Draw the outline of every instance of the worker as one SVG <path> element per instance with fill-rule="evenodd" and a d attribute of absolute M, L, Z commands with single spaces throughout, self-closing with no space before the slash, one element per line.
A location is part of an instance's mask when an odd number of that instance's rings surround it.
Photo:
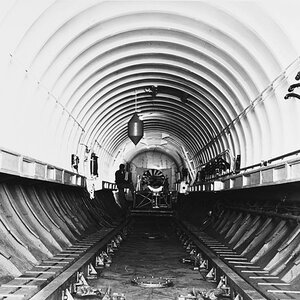
<path fill-rule="evenodd" d="M 130 205 L 127 200 L 125 196 L 125 190 L 123 189 L 127 188 L 129 189 L 132 195 L 133 200 L 134 200 L 135 194 L 134 187 L 132 182 L 131 173 L 125 171 L 125 165 L 120 163 L 119 167 L 119 171 L 118 169 L 115 173 L 115 182 L 117 186 L 119 194 L 119 201 L 121 205 L 125 208 L 128 208 Z"/>

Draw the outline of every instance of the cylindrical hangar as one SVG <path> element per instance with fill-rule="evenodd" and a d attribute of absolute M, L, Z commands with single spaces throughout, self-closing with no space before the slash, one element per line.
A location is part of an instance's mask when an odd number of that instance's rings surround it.
<path fill-rule="evenodd" d="M 295 0 L 260 1 L 256 0 L 133 1 L 69 0 L 2 0 L 0 4 L 0 234 L 0 299 L 78 299 L 86 296 L 98 299 L 168 299 L 185 300 L 192 299 L 275 300 L 300 299 L 299 245 L 300 239 L 300 138 L 300 59 L 299 20 L 300 4 Z"/>

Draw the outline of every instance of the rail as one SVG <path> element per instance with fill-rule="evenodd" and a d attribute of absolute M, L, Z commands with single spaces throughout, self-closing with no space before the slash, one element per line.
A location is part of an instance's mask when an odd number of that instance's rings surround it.
<path fill-rule="evenodd" d="M 17 299 L 28 300 L 26 299 L 37 300 L 73 300 L 72 293 L 79 291 L 82 286 L 85 293 L 89 288 L 86 284 L 85 277 L 93 276 L 97 276 L 97 268 L 102 268 L 105 263 L 107 263 L 107 259 L 111 259 L 111 255 L 119 245 L 122 240 L 126 237 L 128 222 L 127 220 L 115 228 L 103 228 L 59 253 L 52 258 L 42 261 L 41 264 L 35 266 L 20 276 L 7 283 L 0 286 L 0 298 L 8 300 Z"/>
<path fill-rule="evenodd" d="M 265 166 L 278 160 L 281 160 L 285 158 L 290 156 L 297 155 L 300 153 L 300 150 L 295 150 L 297 151 L 290 152 L 286 154 L 275 157 L 270 159 L 266 161 L 263 161 L 259 163 L 254 164 L 241 168 L 237 171 L 235 172 L 231 171 L 214 177 L 209 180 L 215 180 L 219 179 L 232 175 L 240 173 L 242 171 L 244 171 L 255 168 Z"/>
<path fill-rule="evenodd" d="M 205 233 L 191 227 L 186 223 L 184 224 L 176 223 L 180 230 L 178 234 L 179 238 L 186 249 L 193 248 L 196 252 L 196 257 L 199 257 L 198 265 L 199 271 L 206 271 L 204 277 L 217 283 L 220 288 L 226 293 L 226 296 L 232 299 L 255 300 L 268 300 L 244 279 L 227 265 L 219 256 L 210 249 L 210 246 L 205 246 L 205 241 L 211 242 L 207 245 L 217 245 L 215 240 L 209 238 Z M 225 253 L 224 248 L 219 247 L 219 252 Z"/>
<path fill-rule="evenodd" d="M 116 184 L 111 182 L 106 181 L 102 181 L 102 189 L 116 190 L 117 188 Z"/>
<path fill-rule="evenodd" d="M 294 151 L 278 156 L 275 157 L 265 161 L 260 162 L 262 163 L 258 163 L 242 168 L 240 168 L 240 171 L 245 171 L 249 169 L 252 169 L 257 167 L 266 166 L 272 163 L 292 156 L 297 155 L 300 153 L 300 150 L 295 150 L 297 151 Z"/>
<path fill-rule="evenodd" d="M 216 283 L 216 290 L 221 290 L 224 297 L 235 300 L 259 300 L 296 299 L 300 291 L 290 283 L 280 280 L 279 276 L 272 275 L 267 269 L 263 269 L 256 261 L 249 260 L 247 256 L 233 248 L 232 241 L 240 243 L 243 238 L 243 233 L 236 224 L 246 224 L 250 222 L 245 213 L 244 219 L 238 218 L 233 208 L 227 215 L 225 211 L 209 226 L 210 231 L 206 232 L 206 219 L 199 227 L 176 218 L 172 218 L 177 235 L 187 253 L 194 257 L 194 270 L 200 272 L 199 276 L 208 281 Z M 97 278 L 98 268 L 102 269 L 105 263 L 110 264 L 108 259 L 118 247 L 120 243 L 126 236 L 131 223 L 127 220 L 115 228 L 104 228 L 80 241 L 51 258 L 34 267 L 19 277 L 0 286 L 0 298 L 8 300 L 17 299 L 30 300 L 73 300 L 73 295 L 80 295 L 83 291 L 85 296 L 93 296 L 93 289 L 87 285 L 85 278 Z M 297 232 L 299 232 L 299 226 L 296 221 L 288 234 L 283 223 L 279 228 L 278 221 L 263 220 L 268 226 L 273 225 L 268 230 L 274 230 L 281 236 L 285 235 L 289 240 L 288 246 L 284 245 L 278 251 L 284 252 L 286 248 L 292 246 L 297 240 Z M 221 239 L 210 234 L 211 229 L 229 238 L 231 242 L 226 243 Z M 265 230 L 261 230 L 262 226 L 256 226 L 258 234 L 265 234 Z M 271 245 L 272 239 L 264 240 L 267 246 Z M 248 230 L 253 230 L 255 224 L 247 226 Z M 278 218 L 276 213 L 270 217 Z M 258 215 L 252 221 L 257 222 Z M 257 234 L 252 242 L 256 242 Z"/>
<path fill-rule="evenodd" d="M 297 151 L 293 151 L 286 154 L 275 157 L 267 161 L 269 163 L 271 163 L 277 160 L 280 160 L 290 156 L 298 155 L 300 152 L 300 150 L 295 150 Z"/>
<path fill-rule="evenodd" d="M 196 191 L 215 191 L 260 186 L 266 185 L 291 182 L 300 180 L 300 158 L 298 157 L 300 150 L 290 152 L 270 159 L 265 161 L 242 168 L 237 172 L 229 172 L 210 179 L 209 181 L 201 182 L 189 187 L 189 191 L 193 192 Z M 290 157 L 292 159 L 285 159 Z"/>
<path fill-rule="evenodd" d="M 80 174 L 69 171 L 52 165 L 47 163 L 43 162 L 37 160 L 6 149 L 0 149 L 0 172 L 5 174 L 14 175 L 26 178 L 35 179 L 51 182 L 84 187 L 86 186 L 86 178 Z"/>
<path fill-rule="evenodd" d="M 237 211 L 244 212 L 256 215 L 260 215 L 270 217 L 274 217 L 278 218 L 282 220 L 290 220 L 295 221 L 298 223 L 300 223 L 300 216 L 293 215 L 289 213 L 279 213 L 271 211 L 259 210 L 255 209 L 243 208 L 234 206 L 224 205 L 224 208 Z"/>
<path fill-rule="evenodd" d="M 299 226 L 295 221 L 294 226 L 296 227 L 288 232 L 286 230 L 286 221 L 282 220 L 279 224 L 276 220 L 277 216 L 259 221 L 259 215 L 251 219 L 246 215 L 238 217 L 234 211 L 229 211 L 230 213 L 225 213 L 214 222 L 210 224 L 208 232 L 205 231 L 207 224 L 202 228 L 198 226 L 197 227 L 185 221 L 177 224 L 179 228 L 178 234 L 179 238 L 187 252 L 190 253 L 193 262 L 194 268 L 198 270 L 206 280 L 216 282 L 221 290 L 223 295 L 235 300 L 259 300 L 298 299 L 300 292 L 298 286 L 292 283 L 296 275 L 295 271 L 292 266 L 291 273 L 295 276 L 284 275 L 282 279 L 278 274 L 270 271 L 272 269 L 277 268 L 276 261 L 271 259 L 273 254 L 278 260 L 278 255 L 287 256 L 287 260 L 292 254 L 292 246 L 297 240 L 297 232 L 299 232 Z M 278 248 L 277 256 L 271 251 L 274 241 L 279 243 L 278 235 L 281 238 L 286 237 L 288 245 L 284 244 Z M 256 229 L 257 234 L 251 239 L 246 240 L 243 235 L 247 236 L 248 232 L 240 230 L 243 225 L 248 223 L 249 234 Z M 264 268 L 260 266 L 259 260 L 263 250 L 264 256 L 269 255 L 269 266 Z M 269 232 L 276 232 L 274 238 L 262 239 L 266 230 Z M 253 249 L 253 245 L 257 245 L 257 252 L 253 258 L 249 258 L 248 252 Z M 242 240 L 247 245 L 245 250 L 241 245 Z M 217 235 L 212 235 L 213 227 Z M 264 245 L 259 247 L 261 240 Z M 249 225 L 253 221 L 253 226 Z M 254 226 L 255 222 L 259 225 Z M 290 253 L 287 252 L 287 246 Z"/>

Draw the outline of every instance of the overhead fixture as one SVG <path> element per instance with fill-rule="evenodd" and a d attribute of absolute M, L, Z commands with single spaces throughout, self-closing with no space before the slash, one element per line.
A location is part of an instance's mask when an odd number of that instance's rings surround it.
<path fill-rule="evenodd" d="M 295 98 L 300 99 L 300 95 L 295 93 L 287 93 L 284 97 L 284 99 Z"/>
<path fill-rule="evenodd" d="M 300 83 L 296 83 L 291 85 L 290 86 L 288 89 L 289 92 L 293 92 L 295 88 L 299 88 L 300 87 Z"/>
<path fill-rule="evenodd" d="M 182 94 L 180 98 L 180 99 L 185 105 L 188 101 L 188 94 L 186 92 L 182 92 Z"/>
<path fill-rule="evenodd" d="M 144 125 L 142 119 L 141 121 L 137 113 L 137 94 L 135 90 L 135 111 L 128 123 L 128 136 L 135 145 L 139 144 L 138 143 L 142 138 L 144 134 Z"/>
<path fill-rule="evenodd" d="M 295 98 L 300 99 L 300 95 L 294 92 L 294 88 L 295 89 L 300 87 L 300 83 L 296 83 L 291 85 L 290 86 L 288 89 L 288 93 L 284 97 L 284 99 Z M 299 71 L 295 77 L 295 80 L 300 80 L 300 73 Z"/>
<path fill-rule="evenodd" d="M 141 121 L 136 111 L 128 123 L 128 136 L 135 145 L 137 145 L 140 140 L 142 139 L 144 132 L 143 121 Z"/>
<path fill-rule="evenodd" d="M 148 87 L 147 87 L 143 90 L 146 90 L 144 91 L 151 94 L 153 100 L 155 98 L 158 92 L 158 87 L 153 85 Z"/>

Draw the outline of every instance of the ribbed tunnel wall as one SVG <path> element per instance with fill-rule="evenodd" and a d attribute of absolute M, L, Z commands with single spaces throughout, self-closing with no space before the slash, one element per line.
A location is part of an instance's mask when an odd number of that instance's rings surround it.
<path fill-rule="evenodd" d="M 30 180 L 24 181 L 15 180 L 0 184 L 1 213 L 0 222 L 1 241 L 0 246 L 0 282 L 4 283 L 15 277 L 19 276 L 36 265 L 51 258 L 72 245 L 102 228 L 115 228 L 124 218 L 124 211 L 117 204 L 110 190 L 99 191 L 95 193 L 95 199 L 91 199 L 84 188 L 69 188 L 56 184 L 47 184 Z M 179 219 L 185 221 L 221 241 L 255 264 L 277 276 L 285 282 L 297 284 L 299 277 L 299 208 L 299 183 L 292 183 L 279 188 L 269 187 L 248 190 L 217 193 L 198 192 L 179 196 L 178 200 L 174 205 Z"/>
<path fill-rule="evenodd" d="M 202 230 L 211 236 L 216 238 L 217 241 L 221 241 L 241 257 L 245 257 L 249 262 L 257 266 L 260 266 L 260 270 L 270 272 L 271 275 L 276 276 L 287 283 L 293 284 L 300 288 L 299 283 L 300 274 L 299 263 L 299 242 L 300 238 L 299 215 L 299 196 L 300 188 L 299 183 L 291 183 L 281 186 L 273 187 L 275 186 L 239 191 L 232 191 L 217 193 L 191 193 L 190 195 L 180 197 L 177 204 L 177 208 L 180 218 L 186 221 L 198 230 Z"/>
<path fill-rule="evenodd" d="M 22 182 L 16 180 L 0 184 L 0 198 L 1 202 L 0 211 L 0 232 L 1 236 L 0 251 L 0 276 L 1 283 L 5 282 L 12 278 L 20 275 L 42 261 L 52 257 L 70 246 L 76 242 L 104 227 L 112 227 L 119 223 L 123 213 L 121 209 L 115 202 L 111 191 L 103 192 L 95 195 L 95 199 L 91 200 L 86 190 L 82 188 L 68 188 L 61 185 L 47 184 L 28 180 Z"/>
<path fill-rule="evenodd" d="M 90 176 L 86 160 L 93 151 L 99 158 L 99 178 L 113 181 L 113 173 L 119 163 L 130 160 L 134 153 L 155 149 L 173 156 L 179 165 L 181 160 L 191 160 L 193 170 L 228 149 L 234 159 L 240 153 L 243 167 L 299 148 L 299 140 L 294 138 L 299 128 L 299 101 L 294 98 L 283 100 L 289 85 L 295 82 L 294 78 L 299 68 L 299 49 L 292 30 L 298 26 L 293 16 L 298 7 L 295 1 L 288 4 L 278 1 L 270 6 L 252 1 L 217 2 L 155 1 L 105 2 L 92 0 L 86 1 L 32 1 L 28 2 L 20 1 L 2 1 L 0 35 L 1 40 L 0 79 L 3 84 L 0 90 L 1 107 L 3 112 L 0 125 L 7 130 L 1 132 L 1 146 L 8 149 L 70 170 L 70 154 L 77 154 L 80 159 L 79 172 Z M 136 146 L 127 138 L 127 122 L 136 110 L 145 123 L 145 138 Z M 147 92 L 150 86 L 156 86 L 158 92 L 154 98 Z M 184 150 L 189 154 L 187 159 L 183 154 Z"/>
<path fill-rule="evenodd" d="M 98 180 L 114 181 L 114 174 L 119 163 L 130 161 L 139 154 L 154 152 L 171 157 L 178 168 L 185 167 L 190 163 L 193 172 L 220 153 L 228 150 L 232 159 L 241 154 L 241 166 L 247 166 L 300 148 L 300 103 L 296 96 L 285 99 L 289 86 L 297 82 L 295 77 L 300 68 L 298 34 L 298 1 L 276 1 L 269 6 L 258 1 L 119 1 L 84 0 L 80 1 L 43 0 L 17 1 L 3 0 L 0 4 L 0 110 L 0 148 L 17 153 L 22 159 L 26 156 L 71 171 L 71 154 L 77 154 L 80 160 L 79 173 L 90 179 L 90 157 L 93 152 L 99 157 Z M 115 202 L 111 191 L 97 191 L 93 200 L 85 189 L 28 180 L 1 180 L 0 187 L 0 276 L 3 283 L 29 269 L 40 261 L 51 257 L 76 241 L 104 226 L 113 227 L 122 217 L 123 212 Z M 281 192 L 272 186 L 269 190 L 246 190 L 226 194 L 198 193 L 182 196 L 177 204 L 180 216 L 199 227 L 211 209 L 214 213 L 206 230 L 228 245 L 288 282 L 299 280 L 299 224 L 295 221 L 279 220 L 276 215 L 257 217 L 259 209 L 280 209 L 284 206 L 295 208 L 299 207 L 299 189 L 287 185 Z M 137 147 L 127 137 L 127 123 L 135 111 L 144 122 L 145 135 Z M 260 226 L 271 236 L 275 235 L 279 238 L 264 241 L 265 235 Z M 298 216 L 298 210 L 288 211 L 279 211 Z M 266 251 L 267 261 L 262 258 L 260 248 Z M 236 229 L 241 223 L 248 224 L 249 228 Z M 156 95 L 149 92 L 151 86 L 157 87 Z M 282 263 L 283 269 L 274 263 L 276 259 Z M 250 242 L 238 244 L 238 239 Z M 286 199 L 290 187 L 293 192 Z"/>

